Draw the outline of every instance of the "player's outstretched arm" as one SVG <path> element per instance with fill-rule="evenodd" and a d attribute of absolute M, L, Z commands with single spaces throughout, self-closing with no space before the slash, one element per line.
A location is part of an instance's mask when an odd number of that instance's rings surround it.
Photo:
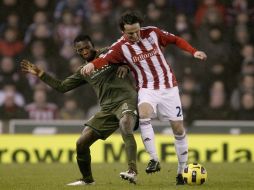
<path fill-rule="evenodd" d="M 197 51 L 194 53 L 194 57 L 201 60 L 205 61 L 207 58 L 207 56 L 205 52 L 201 51 Z"/>
<path fill-rule="evenodd" d="M 41 77 L 44 72 L 43 70 L 39 68 L 35 65 L 30 62 L 30 61 L 23 59 L 20 64 L 21 68 L 21 71 L 25 73 L 29 73 L 34 75 L 38 77 Z"/>

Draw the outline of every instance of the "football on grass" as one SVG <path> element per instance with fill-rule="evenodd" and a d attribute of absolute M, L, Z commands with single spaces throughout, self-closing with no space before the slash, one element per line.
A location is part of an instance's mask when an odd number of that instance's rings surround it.
<path fill-rule="evenodd" d="M 207 180 L 207 172 L 205 168 L 200 164 L 196 163 L 191 163 L 193 164 L 188 164 L 184 169 L 183 176 L 185 183 L 191 185 L 200 185 L 206 182 Z"/>

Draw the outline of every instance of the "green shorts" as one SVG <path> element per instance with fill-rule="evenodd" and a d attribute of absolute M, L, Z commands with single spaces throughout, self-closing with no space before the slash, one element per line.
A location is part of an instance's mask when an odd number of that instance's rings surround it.
<path fill-rule="evenodd" d="M 107 108 L 102 108 L 101 111 L 96 113 L 92 118 L 88 120 L 85 126 L 91 127 L 95 132 L 101 136 L 101 139 L 105 140 L 108 137 L 115 131 L 119 128 L 119 122 L 122 117 L 126 114 L 131 114 L 136 120 L 137 114 L 137 105 L 135 100 L 135 102 L 133 101 L 127 100 L 122 102 L 118 105 L 114 107 L 109 109 Z"/>

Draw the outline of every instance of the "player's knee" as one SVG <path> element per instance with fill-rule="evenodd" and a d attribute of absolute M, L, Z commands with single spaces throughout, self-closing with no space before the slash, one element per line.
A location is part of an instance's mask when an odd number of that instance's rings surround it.
<path fill-rule="evenodd" d="M 171 122 L 171 124 L 174 135 L 183 135 L 185 132 L 185 130 L 182 122 L 180 121 L 176 121 L 178 122 Z"/>
<path fill-rule="evenodd" d="M 120 121 L 120 125 L 122 130 L 125 134 L 131 134 L 133 133 L 134 123 L 135 125 L 135 120 L 133 116 L 128 114 L 127 114 L 123 116 Z"/>
<path fill-rule="evenodd" d="M 144 119 L 151 118 L 153 111 L 153 109 L 151 105 L 147 103 L 141 103 L 143 104 L 139 105 L 139 117 L 140 119 Z"/>

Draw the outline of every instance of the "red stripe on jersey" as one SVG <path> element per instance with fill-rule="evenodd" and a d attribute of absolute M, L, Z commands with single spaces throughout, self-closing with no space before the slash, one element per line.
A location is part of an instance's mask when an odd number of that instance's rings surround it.
<path fill-rule="evenodd" d="M 167 73 L 167 69 L 166 69 L 165 65 L 164 65 L 160 55 L 158 55 L 156 56 L 162 69 L 164 76 L 164 83 L 166 88 L 170 88 L 169 79 L 169 77 Z M 154 49 L 157 48 L 156 44 L 154 44 L 156 43 L 152 44 L 152 46 Z"/>
<path fill-rule="evenodd" d="M 143 79 L 143 83 L 142 88 L 147 88 L 148 82 L 147 77 L 142 66 L 141 67 L 140 61 L 138 61 L 134 63 L 133 61 L 133 63 L 134 65 L 135 63 L 141 72 L 142 77 Z M 126 45 L 128 48 L 130 52 L 132 57 L 136 56 L 137 55 L 135 51 L 131 45 L 127 45 L 126 43 Z"/>
<path fill-rule="evenodd" d="M 159 79 L 158 74 L 152 61 L 150 57 L 148 58 L 146 58 L 145 61 L 146 61 L 148 66 L 149 66 L 151 72 L 154 80 L 154 89 L 159 89 L 159 81 L 160 83 Z M 148 51 L 145 46 L 144 46 L 142 42 L 138 42 L 137 44 L 140 48 L 143 53 L 146 53 Z"/>

